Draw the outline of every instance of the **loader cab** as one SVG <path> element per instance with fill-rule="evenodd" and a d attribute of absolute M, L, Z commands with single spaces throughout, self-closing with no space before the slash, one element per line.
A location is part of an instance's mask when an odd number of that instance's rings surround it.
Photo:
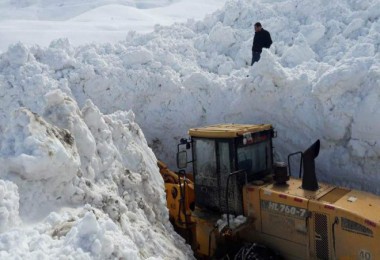
<path fill-rule="evenodd" d="M 221 124 L 197 128 L 189 129 L 189 134 L 191 138 L 193 171 L 195 188 L 196 206 L 221 213 L 226 213 L 243 214 L 242 195 L 242 187 L 248 182 L 261 179 L 272 172 L 273 159 L 272 144 L 273 130 L 272 126 L 267 124 L 257 125 L 227 124 Z"/>

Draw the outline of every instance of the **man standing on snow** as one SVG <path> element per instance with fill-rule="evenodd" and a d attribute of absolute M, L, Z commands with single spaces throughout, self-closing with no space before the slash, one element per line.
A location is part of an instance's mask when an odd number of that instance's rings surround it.
<path fill-rule="evenodd" d="M 255 33 L 253 41 L 252 52 L 252 58 L 251 67 L 255 62 L 259 61 L 262 50 L 262 48 L 268 48 L 272 45 L 272 40 L 269 32 L 263 29 L 261 24 L 262 23 L 258 22 L 254 25 L 255 31 Z"/>

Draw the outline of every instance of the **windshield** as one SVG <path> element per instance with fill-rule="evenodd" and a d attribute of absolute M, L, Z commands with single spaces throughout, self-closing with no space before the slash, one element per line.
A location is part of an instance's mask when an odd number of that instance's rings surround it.
<path fill-rule="evenodd" d="M 247 170 L 248 175 L 251 176 L 255 174 L 255 173 L 259 173 L 267 170 L 271 168 L 272 162 L 270 142 L 268 141 L 261 142 L 246 146 L 238 147 L 237 154 L 238 152 L 238 165 L 239 169 L 243 169 Z"/>
<path fill-rule="evenodd" d="M 217 165 L 216 163 L 215 144 L 215 140 L 205 139 L 195 139 L 194 144 L 195 154 L 196 158 L 195 162 L 197 175 L 197 181 L 202 184 L 211 186 L 217 182 L 217 178 L 216 169 Z"/>

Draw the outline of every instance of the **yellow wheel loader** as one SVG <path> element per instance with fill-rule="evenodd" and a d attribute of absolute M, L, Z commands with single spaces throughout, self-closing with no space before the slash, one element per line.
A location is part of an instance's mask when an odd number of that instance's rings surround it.
<path fill-rule="evenodd" d="M 380 259 L 380 198 L 372 194 L 317 182 L 314 159 L 318 156 L 320 145 L 319 139 L 305 151 L 289 154 L 287 162 L 274 162 L 272 140 L 276 133 L 270 124 L 253 125 L 233 124 L 219 124 L 189 130 L 190 139 L 182 139 L 178 146 L 177 161 L 178 172 L 173 172 L 163 163 L 159 162 L 160 171 L 164 179 L 170 217 L 175 228 L 191 245 L 198 259 L 347 259 L 373 260 Z M 185 169 L 192 163 L 192 174 L 186 173 Z M 297 164 L 297 172 L 293 174 L 290 165 Z"/>

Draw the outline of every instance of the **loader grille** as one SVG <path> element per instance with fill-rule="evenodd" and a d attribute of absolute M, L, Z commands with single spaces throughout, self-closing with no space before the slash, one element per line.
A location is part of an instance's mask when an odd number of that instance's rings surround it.
<path fill-rule="evenodd" d="M 321 259 L 325 260 L 329 259 L 329 253 L 328 232 L 328 227 L 327 216 L 324 214 L 315 213 L 314 230 L 315 228 L 315 247 L 317 259 Z"/>

